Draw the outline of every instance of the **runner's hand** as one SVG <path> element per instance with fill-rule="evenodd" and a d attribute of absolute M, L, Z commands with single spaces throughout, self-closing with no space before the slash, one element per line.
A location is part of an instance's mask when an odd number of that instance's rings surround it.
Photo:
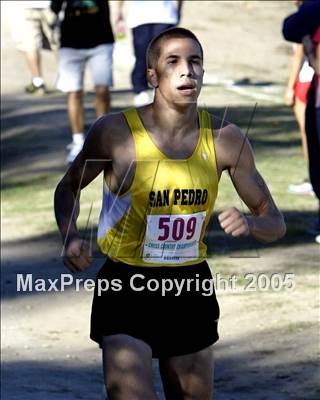
<path fill-rule="evenodd" d="M 91 250 L 88 243 L 80 239 L 73 239 L 67 244 L 64 254 L 63 261 L 66 266 L 73 272 L 82 271 L 90 265 L 92 261 L 92 257 Z"/>
<path fill-rule="evenodd" d="M 235 237 L 244 236 L 248 236 L 250 233 L 250 231 L 247 218 L 237 209 L 233 207 L 219 214 L 218 219 L 221 227 L 225 233 Z"/>

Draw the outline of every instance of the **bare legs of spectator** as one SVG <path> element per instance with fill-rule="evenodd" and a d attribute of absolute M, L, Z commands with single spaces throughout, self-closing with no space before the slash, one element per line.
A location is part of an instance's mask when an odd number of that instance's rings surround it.
<path fill-rule="evenodd" d="M 308 152 L 306 136 L 305 129 L 305 117 L 306 105 L 305 103 L 301 101 L 296 97 L 293 109 L 296 119 L 298 123 L 301 137 L 302 147 L 304 159 L 307 161 L 308 159 Z"/>
<path fill-rule="evenodd" d="M 298 97 L 295 97 L 293 108 L 294 113 L 299 126 L 300 133 L 302 146 L 303 155 L 306 162 L 308 162 L 308 148 L 306 135 L 305 128 L 305 119 L 306 105 L 304 102 L 300 101 Z M 289 185 L 288 190 L 290 193 L 299 194 L 313 194 L 312 186 L 307 177 L 302 183 Z"/>
<path fill-rule="evenodd" d="M 84 117 L 83 94 L 83 90 L 68 93 L 68 111 L 69 121 L 71 129 L 73 139 L 72 143 L 68 145 L 70 151 L 67 157 L 67 162 L 72 162 L 81 150 L 84 142 Z M 101 85 L 97 85 L 95 88 L 96 97 L 95 95 L 95 103 L 96 113 L 97 117 L 101 116 L 105 114 L 109 111 L 110 105 L 110 95 L 108 86 Z"/>
<path fill-rule="evenodd" d="M 95 99 L 95 103 L 96 113 L 97 117 L 101 116 L 105 114 L 109 111 L 110 105 L 110 95 L 108 86 L 101 85 L 97 85 L 95 88 L 95 92 L 96 96 Z"/>
<path fill-rule="evenodd" d="M 72 135 L 76 134 L 83 133 L 84 127 L 84 117 L 83 94 L 83 90 L 68 93 L 68 111 L 69 121 L 71 129 Z"/>
<path fill-rule="evenodd" d="M 35 49 L 34 50 L 26 51 L 25 53 L 28 65 L 31 72 L 33 78 L 36 77 L 42 76 L 41 67 L 41 58 L 39 50 Z"/>
<path fill-rule="evenodd" d="M 70 150 L 67 158 L 67 162 L 72 162 L 76 157 L 81 150 L 83 146 L 84 140 L 84 117 L 83 94 L 83 90 L 68 93 L 68 112 L 69 122 L 72 134 L 73 141 L 66 147 Z"/>
<path fill-rule="evenodd" d="M 31 49 L 25 52 L 26 59 L 32 76 L 32 83 L 25 88 L 26 92 L 41 95 L 45 94 L 45 88 L 43 79 L 42 75 L 41 64 L 41 57 L 39 49 Z"/>

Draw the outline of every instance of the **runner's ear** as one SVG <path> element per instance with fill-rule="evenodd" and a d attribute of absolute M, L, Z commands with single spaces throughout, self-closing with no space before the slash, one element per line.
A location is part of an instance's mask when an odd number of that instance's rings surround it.
<path fill-rule="evenodd" d="M 157 75 L 155 69 L 151 68 L 148 68 L 147 71 L 147 79 L 150 84 L 153 88 L 157 88 L 158 86 L 158 82 Z"/>

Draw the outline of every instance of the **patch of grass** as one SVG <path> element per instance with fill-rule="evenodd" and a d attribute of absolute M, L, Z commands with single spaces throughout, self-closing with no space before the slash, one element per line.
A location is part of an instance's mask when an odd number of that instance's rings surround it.
<path fill-rule="evenodd" d="M 35 236 L 57 231 L 53 207 L 54 191 L 57 184 L 61 178 L 61 174 L 54 173 L 46 175 L 19 177 L 19 179 L 14 178 L 3 182 L 1 193 L 2 227 L 2 240 L 14 240 L 21 236 L 22 237 Z M 101 180 L 96 179 L 92 185 L 82 191 L 81 198 L 81 213 L 78 220 L 78 225 L 80 229 L 86 228 L 89 209 L 93 203 L 92 215 L 90 219 L 91 223 L 97 224 L 100 205 L 101 189 Z"/>

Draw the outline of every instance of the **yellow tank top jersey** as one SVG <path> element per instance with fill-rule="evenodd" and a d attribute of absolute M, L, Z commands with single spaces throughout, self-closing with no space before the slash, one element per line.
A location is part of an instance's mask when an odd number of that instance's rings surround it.
<path fill-rule="evenodd" d="M 204 110 L 198 112 L 200 129 L 198 141 L 195 150 L 189 158 L 182 160 L 171 159 L 165 156 L 156 145 L 144 127 L 136 109 L 124 110 L 124 115 L 131 130 L 135 145 L 136 161 L 134 179 L 128 191 L 121 196 L 111 192 L 105 181 L 103 191 L 103 202 L 99 220 L 98 233 L 98 243 L 102 252 L 115 261 L 119 261 L 129 264 L 149 267 L 156 266 L 170 266 L 191 265 L 205 260 L 207 247 L 203 241 L 206 228 L 213 210 L 218 188 L 218 179 L 210 115 Z"/>

